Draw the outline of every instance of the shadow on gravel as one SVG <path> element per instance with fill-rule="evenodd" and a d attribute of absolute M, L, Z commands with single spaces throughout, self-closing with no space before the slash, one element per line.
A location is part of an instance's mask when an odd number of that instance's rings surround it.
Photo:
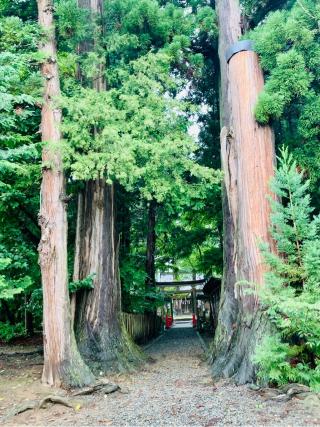
<path fill-rule="evenodd" d="M 193 345 L 198 342 L 200 347 L 200 344 L 196 331 L 192 326 L 190 321 L 186 322 L 178 321 L 176 321 L 173 326 L 173 327 L 166 331 L 162 337 L 161 338 L 161 343 L 167 342 L 165 343 L 167 343 L 171 341 L 174 342 L 178 340 L 189 340 L 191 341 Z"/>
<path fill-rule="evenodd" d="M 165 336 L 170 337 L 189 338 L 194 338 L 198 335 L 196 335 L 196 331 L 192 326 L 188 325 L 174 325 L 172 328 L 167 331 L 166 330 Z"/>

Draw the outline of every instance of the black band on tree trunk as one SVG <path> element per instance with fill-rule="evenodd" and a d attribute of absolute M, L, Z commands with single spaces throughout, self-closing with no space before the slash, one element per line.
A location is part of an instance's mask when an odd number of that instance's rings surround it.
<path fill-rule="evenodd" d="M 244 51 L 254 51 L 254 45 L 252 40 L 242 40 L 230 45 L 225 54 L 227 63 L 228 63 L 233 56 L 239 52 Z"/>

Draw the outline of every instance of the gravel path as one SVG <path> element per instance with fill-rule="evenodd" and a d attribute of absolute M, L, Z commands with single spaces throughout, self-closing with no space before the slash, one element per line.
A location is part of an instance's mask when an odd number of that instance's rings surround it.
<path fill-rule="evenodd" d="M 285 403 L 273 402 L 244 386 L 237 387 L 230 382 L 222 381 L 214 384 L 211 379 L 209 369 L 197 334 L 188 324 L 187 327 L 174 327 L 153 344 L 147 351 L 153 360 L 143 371 L 130 375 L 112 378 L 122 386 L 122 391 L 106 396 L 96 395 L 88 397 L 81 402 L 81 409 L 76 412 L 58 405 L 45 411 L 33 411 L 27 419 L 20 415 L 15 420 L 15 424 L 50 425 L 88 425 L 92 426 L 101 425 L 126 426 L 199 426 L 206 427 L 219 425 L 252 426 L 266 425 L 271 426 L 291 426 L 320 425 L 320 420 L 308 414 L 300 401 L 294 399 Z"/>
<path fill-rule="evenodd" d="M 106 401 L 111 403 L 108 418 L 116 425 L 141 426 L 163 426 L 167 425 L 182 426 L 209 426 L 229 424 L 238 426 L 242 425 L 303 425 L 315 422 L 314 418 L 306 416 L 302 408 L 297 407 L 296 402 L 281 403 L 265 402 L 263 398 L 245 386 L 235 387 L 232 383 L 224 381 L 214 384 L 211 378 L 208 366 L 196 332 L 188 324 L 184 328 L 176 327 L 167 332 L 164 336 L 151 347 L 148 352 L 157 362 L 146 371 L 133 377 L 130 386 L 130 394 L 123 396 L 118 396 L 115 402 L 113 397 L 109 396 Z"/>

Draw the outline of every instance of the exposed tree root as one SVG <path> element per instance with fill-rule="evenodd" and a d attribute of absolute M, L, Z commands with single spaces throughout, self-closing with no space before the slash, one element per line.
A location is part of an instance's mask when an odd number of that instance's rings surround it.
<path fill-rule="evenodd" d="M 24 351 L 18 352 L 20 351 L 14 352 L 1 352 L 0 355 L 2 357 L 6 357 L 23 356 L 29 356 L 39 354 L 43 354 L 43 348 L 39 348 L 31 351 Z"/>
<path fill-rule="evenodd" d="M 9 411 L 2 421 L 5 421 L 21 413 L 23 413 L 29 410 L 35 409 L 37 406 L 39 402 L 37 401 L 31 401 L 26 403 L 17 405 L 13 409 Z"/>
<path fill-rule="evenodd" d="M 38 405 L 38 409 L 42 409 L 46 408 L 47 403 L 60 404 L 67 407 L 71 408 L 75 408 L 74 407 L 68 398 L 65 398 L 61 396 L 55 395 L 49 395 L 41 400 Z"/>
<path fill-rule="evenodd" d="M 74 407 L 68 398 L 56 395 L 49 395 L 44 398 L 40 400 L 30 401 L 29 402 L 17 405 L 11 410 L 7 414 L 2 421 L 6 421 L 11 418 L 17 415 L 25 412 L 29 410 L 38 409 L 45 409 L 48 403 L 59 404 L 74 409 Z"/>
<path fill-rule="evenodd" d="M 319 394 L 312 392 L 308 386 L 302 384 L 294 383 L 290 383 L 282 386 L 278 388 L 260 387 L 254 384 L 250 384 L 249 388 L 255 391 L 263 398 L 268 401 L 272 401 L 285 402 L 290 400 L 294 397 L 300 399 L 298 400 L 303 400 L 309 396 L 318 396 Z"/>
<path fill-rule="evenodd" d="M 71 396 L 80 396 L 89 395 L 99 391 L 103 392 L 105 394 L 109 394 L 114 392 L 120 390 L 120 386 L 119 385 L 107 382 L 100 382 L 91 387 L 86 387 L 71 393 Z"/>
<path fill-rule="evenodd" d="M 71 397 L 65 397 L 58 395 L 49 395 L 40 400 L 33 400 L 26 403 L 16 405 L 13 409 L 10 410 L 7 414 L 1 421 L 4 422 L 17 415 L 25 412 L 29 410 L 40 409 L 46 409 L 49 404 L 59 404 L 71 408 L 75 410 L 78 404 L 73 402 L 72 398 L 75 397 L 88 395 L 92 394 L 96 392 L 101 392 L 104 394 L 109 394 L 120 390 L 119 385 L 111 383 L 105 381 L 101 381 L 90 387 L 86 387 L 79 390 L 72 392 L 69 396 Z"/>

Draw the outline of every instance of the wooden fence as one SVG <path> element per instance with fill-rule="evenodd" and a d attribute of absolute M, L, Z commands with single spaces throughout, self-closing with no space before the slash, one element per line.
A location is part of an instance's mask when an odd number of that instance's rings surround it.
<path fill-rule="evenodd" d="M 122 313 L 122 317 L 126 328 L 129 334 L 135 342 L 139 344 L 143 344 L 147 342 L 151 339 L 159 335 L 162 329 L 162 321 L 161 317 L 154 314 L 142 314 Z"/>

